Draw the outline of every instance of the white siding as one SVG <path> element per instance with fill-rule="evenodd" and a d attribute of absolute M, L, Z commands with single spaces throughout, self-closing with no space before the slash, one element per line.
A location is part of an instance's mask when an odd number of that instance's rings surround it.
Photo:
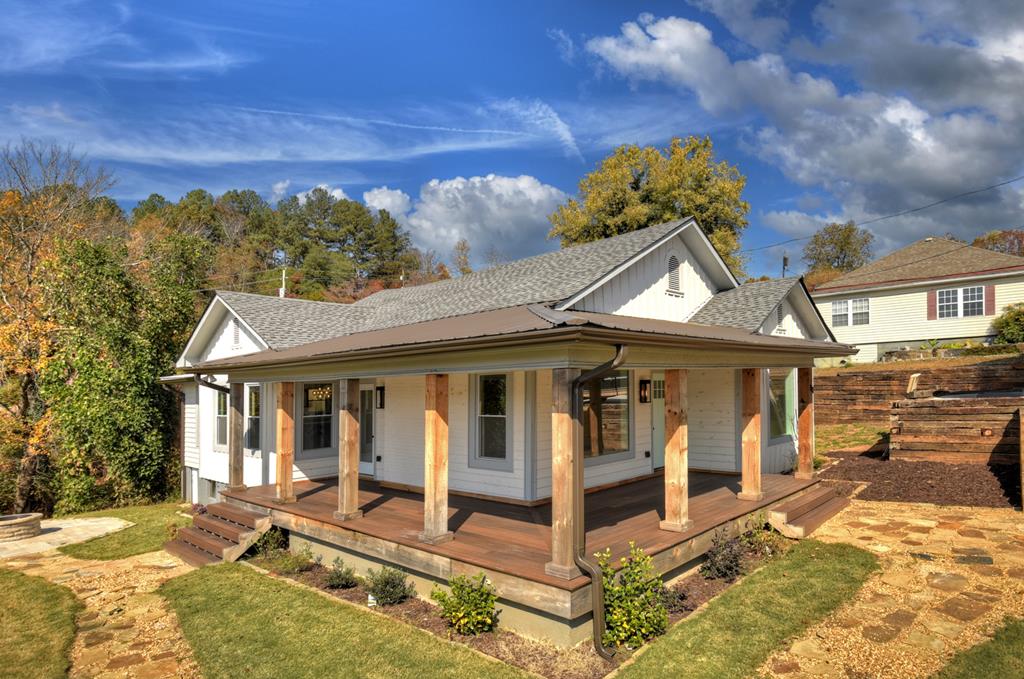
<path fill-rule="evenodd" d="M 198 468 L 200 463 L 199 416 L 199 386 L 193 383 L 182 386 L 184 405 L 183 433 L 184 437 L 183 445 L 184 465 L 188 467 Z"/>
<path fill-rule="evenodd" d="M 990 336 L 996 334 L 991 323 L 1008 305 L 1024 301 L 1024 276 L 995 279 L 980 279 L 968 282 L 938 283 L 920 287 L 866 292 L 854 291 L 838 296 L 816 299 L 817 306 L 839 342 L 863 346 L 881 343 L 904 343 L 911 348 L 917 348 L 928 339 L 951 339 Z M 927 294 L 930 290 L 994 284 L 995 306 L 994 315 L 927 320 Z M 870 300 L 870 322 L 865 325 L 832 327 L 832 302 L 865 297 Z M 869 349 L 856 357 L 854 361 L 875 360 Z"/>
<path fill-rule="evenodd" d="M 803 322 L 795 311 L 791 302 L 788 297 L 782 301 L 782 323 L 778 319 L 778 308 L 773 310 L 759 331 L 763 334 L 770 335 L 782 335 L 790 337 L 807 338 L 809 334 Z"/>
<path fill-rule="evenodd" d="M 729 369 L 695 369 L 689 371 L 688 382 L 689 412 L 688 416 L 689 462 L 692 469 L 731 472 L 738 471 L 740 454 L 737 404 L 738 386 L 737 370 Z"/>
<path fill-rule="evenodd" d="M 716 289 L 710 278 L 679 236 L 650 253 L 574 305 L 579 310 L 685 322 L 715 293 Z M 668 290 L 668 261 L 670 256 L 674 256 L 680 261 L 680 293 L 675 293 Z"/>

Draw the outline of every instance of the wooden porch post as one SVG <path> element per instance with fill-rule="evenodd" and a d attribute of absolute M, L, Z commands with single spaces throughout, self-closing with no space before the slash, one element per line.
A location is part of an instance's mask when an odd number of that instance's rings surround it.
<path fill-rule="evenodd" d="M 364 513 L 359 509 L 358 485 L 360 433 L 359 429 L 360 407 L 360 384 L 358 379 L 340 380 L 340 393 L 338 397 L 341 407 L 339 411 L 339 467 L 338 508 L 333 517 L 343 521 L 358 518 Z"/>
<path fill-rule="evenodd" d="M 575 514 L 581 499 L 576 497 L 574 457 L 582 454 L 582 441 L 572 414 L 572 382 L 581 372 L 577 369 L 558 368 L 552 370 L 552 420 L 551 424 L 552 452 L 551 512 L 552 516 L 551 533 L 551 561 L 545 564 L 545 573 L 556 577 L 570 579 L 580 574 L 574 559 L 574 535 L 578 527 L 575 523 L 583 519 Z"/>
<path fill-rule="evenodd" d="M 738 499 L 756 501 L 763 500 L 761 469 L 761 394 L 762 370 L 758 368 L 746 368 L 741 371 L 742 476 L 741 485 L 741 492 L 737 494 Z"/>
<path fill-rule="evenodd" d="M 275 501 L 279 503 L 290 503 L 296 501 L 293 488 L 294 438 L 294 382 L 281 382 L 278 387 L 276 441 L 276 496 Z"/>
<path fill-rule="evenodd" d="M 660 529 L 679 532 L 687 530 L 693 525 L 688 513 L 688 371 L 684 369 L 664 370 L 665 392 L 664 405 L 665 427 L 665 459 L 664 473 L 665 519 L 660 522 Z"/>
<path fill-rule="evenodd" d="M 240 490 L 245 489 L 244 478 L 243 446 L 244 426 L 243 410 L 244 392 L 244 384 L 233 382 L 230 386 L 229 405 L 228 448 L 229 457 L 228 482 L 228 490 Z"/>
<path fill-rule="evenodd" d="M 424 505 L 424 529 L 420 536 L 421 541 L 430 544 L 437 544 L 449 541 L 454 537 L 448 526 L 448 374 L 427 374 L 426 379 L 425 412 Z"/>
<path fill-rule="evenodd" d="M 799 479 L 814 479 L 815 434 L 814 429 L 813 367 L 800 367 L 797 372 L 798 394 L 798 462 L 795 477 Z"/>

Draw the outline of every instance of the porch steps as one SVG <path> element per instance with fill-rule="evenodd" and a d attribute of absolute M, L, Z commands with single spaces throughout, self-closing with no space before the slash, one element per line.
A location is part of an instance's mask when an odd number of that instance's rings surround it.
<path fill-rule="evenodd" d="M 797 539 L 808 537 L 812 532 L 850 503 L 849 498 L 839 494 L 831 487 L 820 485 L 818 487 L 797 498 L 784 503 L 769 511 L 769 523 L 786 537 Z"/>
<path fill-rule="evenodd" d="M 270 516 L 224 503 L 215 503 L 207 506 L 207 513 L 195 516 L 192 526 L 179 529 L 176 538 L 164 544 L 164 549 L 189 564 L 197 567 L 224 561 L 235 561 L 272 526 Z"/>

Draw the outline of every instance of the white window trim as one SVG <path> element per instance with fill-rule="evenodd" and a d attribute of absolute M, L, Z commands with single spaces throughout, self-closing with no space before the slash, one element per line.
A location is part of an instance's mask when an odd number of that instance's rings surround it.
<path fill-rule="evenodd" d="M 470 374 L 470 394 L 468 464 L 470 468 L 484 469 L 505 472 L 514 472 L 514 448 L 513 444 L 514 420 L 513 414 L 514 408 L 514 382 L 512 373 L 489 372 Z M 506 381 L 506 455 L 504 459 L 489 457 L 483 457 L 479 455 L 479 422 L 480 412 L 479 387 L 481 378 L 496 375 L 504 376 Z"/>
<path fill-rule="evenodd" d="M 337 421 L 338 399 L 338 382 L 315 380 L 298 384 L 299 388 L 295 390 L 295 411 L 298 415 L 297 419 L 296 445 L 295 458 L 304 460 L 328 457 L 336 454 L 338 442 Z M 330 427 L 331 437 L 330 444 L 327 448 L 304 449 L 304 396 L 306 387 L 314 384 L 330 384 L 332 388 L 332 405 L 330 414 L 331 422 Z"/>
<path fill-rule="evenodd" d="M 834 328 L 838 327 L 842 328 L 846 327 L 871 325 L 871 306 L 869 297 L 859 297 L 857 298 L 850 298 L 843 300 L 834 300 L 831 307 L 832 311 L 830 315 L 830 325 Z M 868 323 L 854 323 L 854 302 L 865 301 L 867 304 Z M 846 304 L 846 314 L 847 323 L 843 326 L 839 326 L 835 325 L 834 320 L 836 315 L 836 304 Z M 860 314 L 865 312 L 856 312 Z"/>
<path fill-rule="evenodd" d="M 230 422 L 229 418 L 231 408 L 230 395 L 219 391 L 214 391 L 214 416 L 213 439 L 213 448 L 217 451 L 227 451 L 230 436 Z M 225 422 L 225 440 L 223 444 L 218 441 L 219 418 L 223 417 Z M 226 407 L 224 415 L 219 415 L 219 409 L 220 399 L 223 394 Z"/>
<path fill-rule="evenodd" d="M 629 429 L 628 435 L 627 450 L 598 456 L 584 456 L 584 467 L 597 466 L 605 464 L 620 462 L 636 458 L 637 451 L 636 440 L 636 429 L 637 405 L 634 401 L 638 392 L 638 386 L 635 382 L 638 378 L 638 374 L 635 370 L 619 368 L 627 373 L 627 403 L 628 411 L 627 421 Z M 582 438 L 583 433 L 581 428 L 580 434 Z M 583 442 L 581 440 L 581 454 Z"/>
<path fill-rule="evenodd" d="M 936 320 L 944 320 L 954 318 L 973 318 L 985 316 L 985 285 L 970 285 L 961 287 L 947 288 L 936 290 Z M 964 315 L 964 303 L 965 291 L 974 289 L 981 289 L 981 300 L 970 300 L 975 303 L 980 301 L 982 310 L 980 314 Z M 940 294 L 946 292 L 951 292 L 955 293 L 956 301 L 956 315 L 950 316 L 941 316 Z"/>
<path fill-rule="evenodd" d="M 790 412 L 785 413 L 787 426 L 791 431 L 773 437 L 771 431 L 772 420 L 770 411 L 771 407 L 770 375 L 771 369 L 765 370 L 764 377 L 766 386 L 767 408 L 767 437 L 769 446 L 789 443 L 795 441 L 797 428 L 796 424 L 797 394 L 797 371 L 792 368 L 783 368 L 775 370 L 782 370 L 787 372 L 786 383 L 786 389 L 792 389 L 792 408 Z M 785 406 L 785 395 L 784 400 L 783 406 Z"/>
<path fill-rule="evenodd" d="M 262 386 L 258 383 L 249 383 L 245 385 L 244 398 L 244 443 L 247 444 L 243 446 L 244 451 L 253 457 L 259 457 L 263 446 L 263 404 L 264 398 Z M 257 428 L 260 438 L 260 447 L 256 448 L 251 448 L 247 445 L 249 442 L 249 433 L 251 429 L 251 420 L 257 419 Z M 254 389 L 259 392 L 260 404 L 258 414 L 254 416 L 250 414 L 251 392 Z"/>

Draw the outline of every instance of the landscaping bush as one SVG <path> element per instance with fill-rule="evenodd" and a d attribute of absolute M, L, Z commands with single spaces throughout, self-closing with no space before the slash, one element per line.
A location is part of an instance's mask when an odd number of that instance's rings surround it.
<path fill-rule="evenodd" d="M 1008 306 L 1001 315 L 994 319 L 992 324 L 997 333 L 995 342 L 999 344 L 1013 344 L 1024 342 L 1024 303 L 1016 303 Z"/>
<path fill-rule="evenodd" d="M 326 579 L 326 587 L 333 589 L 348 589 L 354 587 L 358 584 L 358 579 L 352 567 L 346 566 L 340 557 L 336 557 L 333 562 L 331 567 L 328 571 Z"/>
<path fill-rule="evenodd" d="M 266 558 L 276 553 L 285 549 L 287 545 L 287 537 L 284 531 L 280 527 L 273 526 L 256 540 L 253 547 L 256 553 L 260 556 Z"/>
<path fill-rule="evenodd" d="M 770 527 L 761 513 L 754 520 L 748 521 L 745 532 L 740 537 L 740 541 L 747 551 L 751 554 L 764 559 L 770 559 L 774 558 L 783 552 L 785 548 L 784 538 Z"/>
<path fill-rule="evenodd" d="M 606 645 L 625 646 L 636 648 L 653 637 L 664 633 L 668 625 L 668 615 L 662 596 L 665 587 L 659 575 L 654 571 L 651 558 L 631 541 L 629 557 L 621 559 L 621 567 L 617 573 L 610 563 L 610 550 L 596 554 L 602 573 L 607 628 L 602 640 Z"/>
<path fill-rule="evenodd" d="M 205 504 L 199 503 L 193 503 L 191 509 L 191 514 L 194 516 L 199 515 L 203 515 L 207 513 L 207 508 Z"/>
<path fill-rule="evenodd" d="M 497 613 L 495 605 L 498 597 L 494 588 L 488 583 L 484 574 L 480 573 L 472 578 L 462 575 L 449 580 L 450 594 L 436 586 L 430 597 L 438 603 L 441 609 L 441 616 L 456 633 L 464 635 L 472 635 L 492 631 L 497 623 Z"/>
<path fill-rule="evenodd" d="M 369 570 L 367 576 L 367 590 L 376 600 L 379 605 L 397 605 L 415 594 L 414 586 L 408 580 L 406 575 L 403 571 L 385 566 L 378 570 Z"/>
<path fill-rule="evenodd" d="M 715 533 L 712 539 L 712 546 L 705 556 L 705 560 L 700 567 L 700 573 L 710 579 L 723 579 L 729 581 L 736 579 L 742 572 L 742 563 L 744 552 L 743 545 L 739 539 L 728 537 L 723 529 Z"/>
<path fill-rule="evenodd" d="M 264 557 L 268 570 L 278 574 L 291 575 L 309 571 L 317 563 L 313 558 L 311 550 L 308 546 L 304 546 L 300 551 L 293 552 L 283 548 L 268 556 Z"/>
<path fill-rule="evenodd" d="M 687 611 L 688 607 L 686 602 L 687 596 L 686 592 L 678 587 L 671 587 L 664 586 L 660 592 L 660 599 L 668 614 L 675 614 Z"/>

